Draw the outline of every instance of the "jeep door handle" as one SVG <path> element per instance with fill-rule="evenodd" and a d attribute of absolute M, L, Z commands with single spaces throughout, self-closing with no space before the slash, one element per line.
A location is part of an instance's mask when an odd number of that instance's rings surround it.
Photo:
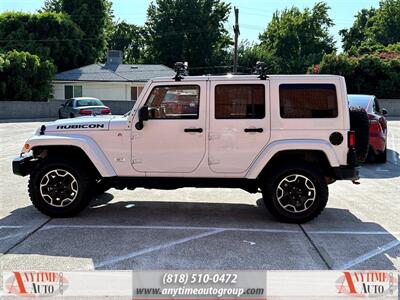
<path fill-rule="evenodd" d="M 201 128 L 186 128 L 185 127 L 184 132 L 190 133 L 191 132 L 195 132 L 202 133 L 203 131 L 203 129 Z"/>
<path fill-rule="evenodd" d="M 256 132 L 261 133 L 263 132 L 263 128 L 247 128 L 243 130 L 245 131 L 244 132 L 248 133 L 249 132 Z"/>

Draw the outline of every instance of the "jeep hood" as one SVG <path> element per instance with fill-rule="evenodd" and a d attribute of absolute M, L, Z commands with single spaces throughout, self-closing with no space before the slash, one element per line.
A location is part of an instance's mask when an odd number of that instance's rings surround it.
<path fill-rule="evenodd" d="M 77 131 L 100 130 L 109 130 L 111 120 L 117 116 L 111 115 L 105 115 L 101 116 L 87 116 L 68 119 L 63 119 L 52 122 L 45 124 L 46 128 L 45 132 L 54 132 L 73 131 Z"/>

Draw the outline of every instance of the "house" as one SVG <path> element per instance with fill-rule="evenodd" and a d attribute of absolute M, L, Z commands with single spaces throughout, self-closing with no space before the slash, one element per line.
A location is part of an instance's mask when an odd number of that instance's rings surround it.
<path fill-rule="evenodd" d="M 173 70 L 163 65 L 135 64 L 136 65 L 122 64 L 122 51 L 109 50 L 106 64 L 94 64 L 56 74 L 53 84 L 53 99 L 68 99 L 74 97 L 88 96 L 98 98 L 101 100 L 136 100 L 140 94 L 146 82 L 150 79 L 156 77 L 171 76 L 172 78 L 175 74 Z"/>

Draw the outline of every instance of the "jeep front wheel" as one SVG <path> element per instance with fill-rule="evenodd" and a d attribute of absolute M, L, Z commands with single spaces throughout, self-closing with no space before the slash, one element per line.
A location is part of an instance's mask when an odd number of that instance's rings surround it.
<path fill-rule="evenodd" d="M 304 223 L 314 218 L 320 214 L 325 207 L 328 199 L 328 187 L 323 175 L 319 170 L 311 165 L 297 163 L 274 169 L 272 173 L 262 178 L 268 179 L 261 187 L 264 202 L 266 207 L 272 215 L 280 221 L 292 223 Z"/>
<path fill-rule="evenodd" d="M 92 197 L 92 192 L 90 188 L 90 182 L 89 177 L 84 168 L 70 161 L 49 158 L 40 163 L 30 176 L 28 188 L 29 193 L 32 203 L 38 210 L 47 215 L 53 217 L 68 217 L 76 215 L 88 205 Z"/>

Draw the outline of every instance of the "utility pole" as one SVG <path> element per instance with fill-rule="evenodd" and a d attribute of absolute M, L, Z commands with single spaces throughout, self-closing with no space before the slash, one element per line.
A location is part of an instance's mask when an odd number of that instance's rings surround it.
<path fill-rule="evenodd" d="M 239 25 L 239 9 L 235 7 L 234 6 L 235 20 L 235 25 L 233 26 L 234 34 L 235 34 L 234 41 L 234 58 L 233 73 L 235 74 L 237 73 L 238 61 L 238 38 L 240 34 Z"/>

